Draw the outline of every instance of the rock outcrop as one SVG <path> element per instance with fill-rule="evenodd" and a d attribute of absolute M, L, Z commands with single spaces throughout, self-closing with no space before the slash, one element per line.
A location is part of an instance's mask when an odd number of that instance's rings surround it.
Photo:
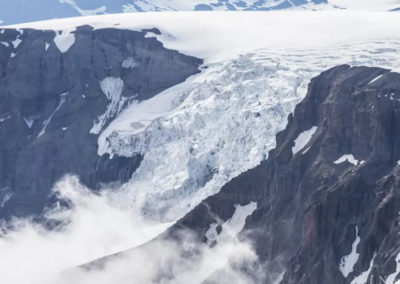
<path fill-rule="evenodd" d="M 49 30 L 13 29 L 0 29 L 0 219 L 7 219 L 14 216 L 40 216 L 45 206 L 53 204 L 54 199 L 49 192 L 56 181 L 66 174 L 77 174 L 83 183 L 92 189 L 99 189 L 103 183 L 123 182 L 129 179 L 143 158 L 138 154 L 131 157 L 97 156 L 97 140 L 99 134 L 115 116 L 134 100 L 139 101 L 147 99 L 172 86 L 182 82 L 188 77 L 198 72 L 202 60 L 181 54 L 175 51 L 166 49 L 156 38 L 147 36 L 161 33 L 157 29 L 138 31 L 114 29 L 94 29 L 88 26 L 83 26 L 71 31 L 54 32 Z"/>

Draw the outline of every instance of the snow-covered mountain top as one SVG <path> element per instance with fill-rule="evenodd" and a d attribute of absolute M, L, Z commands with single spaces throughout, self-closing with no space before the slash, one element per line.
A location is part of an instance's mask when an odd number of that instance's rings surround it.
<path fill-rule="evenodd" d="M 77 26 L 90 25 L 96 28 L 104 28 L 109 27 L 140 30 L 146 28 L 158 28 L 161 32 L 161 36 L 149 32 L 148 37 L 154 36 L 161 40 L 166 47 L 180 51 L 186 54 L 206 59 L 206 62 L 214 61 L 232 57 L 261 48 L 277 49 L 294 46 L 298 48 L 310 48 L 318 46 L 328 46 L 345 42 L 348 44 L 374 40 L 396 39 L 400 38 L 400 18 L 397 13 L 387 12 L 379 12 L 334 10 L 314 12 L 310 11 L 275 11 L 266 13 L 254 12 L 204 12 L 200 13 L 194 12 L 133 13 L 91 16 L 27 23 L 8 27 L 65 30 L 67 31 L 57 37 L 70 37 Z"/>
<path fill-rule="evenodd" d="M 321 4 L 316 4 L 310 1 L 307 3 L 302 5 L 298 5 L 290 7 L 290 9 L 311 10 L 330 10 L 335 9 L 346 10 L 369 11 L 392 11 L 392 12 L 400 10 L 400 1 L 394 0 L 328 0 Z"/>
<path fill-rule="evenodd" d="M 330 0 L 327 2 L 329 2 L 327 6 L 331 5 L 334 7 L 338 7 L 342 9 L 357 10 L 383 11 L 395 11 L 400 9 L 400 1 L 394 0 Z"/>
<path fill-rule="evenodd" d="M 292 0 L 99 0 L 95 1 L 83 0 L 32 0 L 28 1 L 24 0 L 0 0 L 0 23 L 13 24 L 59 18 L 104 14 L 135 12 L 176 11 L 225 11 L 229 10 L 240 11 L 264 11 L 288 9 L 316 10 L 333 9 L 350 9 L 363 10 L 386 11 L 395 10 L 400 8 L 400 0 Z"/>

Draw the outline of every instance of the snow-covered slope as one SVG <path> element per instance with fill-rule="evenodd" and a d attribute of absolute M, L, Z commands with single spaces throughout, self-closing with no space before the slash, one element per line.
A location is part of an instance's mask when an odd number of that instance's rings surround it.
<path fill-rule="evenodd" d="M 300 9 L 314 10 L 329 9 L 346 9 L 369 10 L 382 11 L 395 10 L 400 7 L 400 1 L 396 0 L 370 0 L 366 1 L 360 0 L 254 0 L 242 0 L 238 1 L 234 0 L 100 0 L 96 1 L 80 0 L 32 0 L 28 1 L 22 0 L 0 0 L 0 23 L 11 24 L 43 20 L 57 18 L 103 14 L 129 12 L 173 11 L 207 11 L 211 10 L 264 11 L 299 8 Z"/>
<path fill-rule="evenodd" d="M 162 34 L 147 33 L 149 37 L 153 36 L 162 41 L 165 47 L 179 51 L 185 54 L 194 56 L 204 59 L 207 63 L 235 57 L 242 54 L 264 48 L 276 50 L 282 48 L 294 47 L 307 49 L 317 47 L 327 47 L 334 44 L 356 44 L 367 41 L 393 39 L 400 38 L 400 18 L 397 13 L 386 12 L 350 11 L 335 10 L 314 12 L 310 11 L 283 11 L 261 12 L 204 12 L 200 13 L 194 12 L 133 13 L 80 17 L 20 24 L 6 27 L 13 28 L 24 28 L 64 30 L 57 38 L 66 39 L 73 33 L 77 26 L 89 25 L 98 29 L 105 28 L 131 29 L 136 30 L 158 28 Z"/>

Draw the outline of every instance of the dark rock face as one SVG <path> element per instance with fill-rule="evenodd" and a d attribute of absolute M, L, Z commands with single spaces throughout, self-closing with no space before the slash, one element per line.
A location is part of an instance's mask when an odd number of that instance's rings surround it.
<path fill-rule="evenodd" d="M 271 275 L 285 272 L 281 284 L 328 284 L 349 283 L 365 271 L 370 283 L 382 283 L 389 275 L 396 276 L 396 256 L 400 253 L 399 224 L 400 198 L 400 99 L 400 74 L 377 68 L 355 67 L 344 65 L 330 69 L 311 81 L 307 96 L 296 108 L 294 114 L 290 116 L 287 128 L 276 136 L 277 146 L 259 166 L 242 174 L 225 185 L 219 193 L 207 199 L 176 224 L 168 233 L 170 237 L 176 236 L 182 229 L 195 232 L 200 240 L 206 240 L 205 234 L 217 217 L 225 221 L 233 215 L 236 204 L 245 205 L 253 201 L 257 203 L 257 209 L 247 218 L 245 228 L 240 235 L 254 241 L 255 249 L 262 264 L 268 264 L 266 283 L 274 283 Z M 294 141 L 310 128 L 316 131 L 297 152 L 293 153 Z M 353 255 L 354 262 L 342 257 Z M 346 268 L 340 265 L 344 261 Z"/>
<path fill-rule="evenodd" d="M 51 203 L 50 190 L 56 181 L 64 175 L 69 173 L 78 175 L 83 183 L 93 189 L 99 189 L 102 183 L 121 182 L 128 180 L 139 165 L 142 159 L 140 155 L 128 158 L 115 156 L 111 159 L 107 156 L 97 156 L 97 143 L 98 135 L 119 112 L 133 100 L 145 100 L 170 87 L 183 81 L 189 76 L 199 72 L 198 68 L 202 61 L 165 48 L 154 38 L 144 37 L 148 32 L 159 33 L 157 29 L 151 30 L 135 31 L 112 29 L 104 29 L 94 30 L 88 26 L 78 27 L 72 34 L 63 34 L 52 31 L 0 29 L 0 219 L 16 216 L 39 215 L 45 206 Z"/>

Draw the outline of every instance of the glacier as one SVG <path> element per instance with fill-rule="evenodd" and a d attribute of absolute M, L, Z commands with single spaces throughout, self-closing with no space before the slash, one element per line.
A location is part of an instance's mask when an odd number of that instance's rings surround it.
<path fill-rule="evenodd" d="M 140 152 L 144 157 L 142 163 L 129 182 L 118 189 L 108 193 L 116 205 L 139 212 L 153 221 L 164 222 L 172 222 L 178 219 L 208 196 L 216 193 L 227 182 L 241 173 L 257 165 L 268 156 L 268 151 L 275 147 L 275 134 L 286 126 L 288 116 L 293 110 L 295 106 L 305 95 L 308 82 L 321 71 L 340 63 L 355 65 L 383 66 L 396 68 L 400 62 L 397 55 L 400 45 L 395 41 L 373 42 L 352 46 L 337 46 L 316 50 L 289 49 L 285 50 L 260 50 L 256 52 L 242 55 L 234 59 L 205 65 L 201 73 L 193 76 L 183 83 L 165 91 L 152 99 L 138 104 L 133 104 L 122 112 L 99 136 L 99 154 L 109 154 L 129 157 Z M 148 113 L 143 115 L 146 108 Z"/>

